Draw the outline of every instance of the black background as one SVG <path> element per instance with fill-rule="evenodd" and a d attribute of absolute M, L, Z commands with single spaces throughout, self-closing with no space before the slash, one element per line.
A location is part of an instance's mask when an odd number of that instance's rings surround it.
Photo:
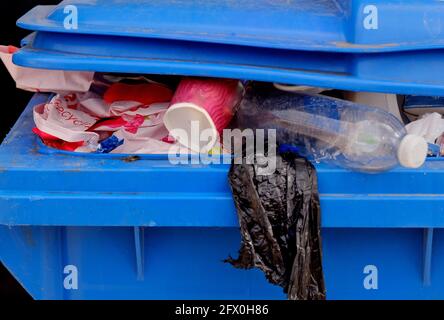
<path fill-rule="evenodd" d="M 61 0 L 19 0 L 9 1 L 0 1 L 0 22 L 1 26 L 0 35 L 0 45 L 11 45 L 20 46 L 20 40 L 30 33 L 30 31 L 20 29 L 15 25 L 18 18 L 37 5 L 42 5 L 57 4 Z M 15 83 L 10 77 L 5 67 L 2 65 L 0 68 L 1 94 L 0 103 L 1 112 L 0 117 L 0 140 L 2 140 L 16 120 L 29 100 L 32 94 L 15 88 Z"/>
<path fill-rule="evenodd" d="M 0 22 L 1 26 L 0 35 L 0 44 L 5 45 L 12 45 L 19 46 L 20 40 L 27 35 L 30 31 L 18 29 L 15 24 L 17 19 L 36 5 L 58 4 L 61 0 L 0 0 Z M 32 94 L 15 88 L 15 84 L 4 67 L 0 66 L 1 97 L 0 100 L 0 141 L 4 138 L 30 99 Z M 26 292 L 0 263 L 0 302 L 7 300 L 15 300 L 24 301 L 32 299 Z M 280 319 L 288 319 L 295 316 L 302 317 L 307 310 L 308 319 L 315 319 L 322 309 L 316 304 L 311 303 L 297 304 L 281 304 L 274 308 L 275 312 L 281 311 L 281 315 Z M 383 311 L 386 315 L 387 308 L 379 304 L 380 308 L 375 309 L 375 305 L 363 304 L 354 305 L 359 313 L 354 312 L 354 308 L 347 304 L 335 304 L 327 303 L 326 310 L 330 312 L 333 306 L 343 306 L 345 311 L 340 316 L 353 315 L 354 318 L 369 312 L 379 316 Z M 403 309 L 411 315 L 416 311 L 421 312 L 421 317 L 426 317 L 427 311 L 432 311 L 431 305 L 420 305 L 416 306 L 416 303 L 409 302 L 406 304 L 399 303 L 396 309 L 398 317 Z M 101 315 L 105 311 L 116 314 L 116 303 L 102 305 L 100 309 Z M 63 310 L 61 315 L 65 315 L 66 309 L 70 312 L 83 311 L 81 308 L 73 308 L 73 305 L 62 305 Z M 32 311 L 28 308 L 17 308 L 12 304 L 9 309 L 16 315 L 23 312 Z M 152 309 L 145 305 L 143 310 L 148 318 Z M 157 301 L 151 306 L 164 307 L 164 303 Z M 174 313 L 174 305 L 168 305 L 167 310 Z M 128 305 L 127 310 L 133 309 L 136 305 Z M 3 307 L 0 314 L 3 314 L 7 311 Z M 324 319 L 331 319 L 331 315 L 324 317 Z M 57 306 L 51 305 L 55 310 Z M 294 316 L 287 316 L 292 313 Z"/>
<path fill-rule="evenodd" d="M 20 40 L 30 33 L 29 31 L 20 29 L 16 27 L 16 20 L 36 5 L 57 4 L 61 0 L 17 0 L 13 1 L 7 0 L 0 0 L 0 21 L 1 25 L 0 36 L 0 45 L 12 45 L 19 46 Z M 0 105 L 0 141 L 6 135 L 30 99 L 32 94 L 15 88 L 15 83 L 10 77 L 5 67 L 1 64 L 0 71 L 1 90 Z M 0 263 L 0 300 L 10 299 L 23 300 L 31 299 L 30 297 L 8 272 L 6 268 Z"/>

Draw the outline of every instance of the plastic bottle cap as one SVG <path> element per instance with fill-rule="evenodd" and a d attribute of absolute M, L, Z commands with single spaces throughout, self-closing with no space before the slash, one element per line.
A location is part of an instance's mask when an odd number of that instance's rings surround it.
<path fill-rule="evenodd" d="M 423 137 L 411 134 L 407 134 L 401 141 L 398 150 L 398 159 L 401 165 L 408 168 L 418 168 L 424 164 L 427 155 L 428 149 L 428 145 L 426 141 Z"/>

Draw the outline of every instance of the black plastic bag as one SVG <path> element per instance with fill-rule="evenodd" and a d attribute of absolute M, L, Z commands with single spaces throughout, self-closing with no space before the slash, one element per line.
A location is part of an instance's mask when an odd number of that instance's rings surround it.
<path fill-rule="evenodd" d="M 225 260 L 238 268 L 260 268 L 265 274 L 268 281 L 282 287 L 290 300 L 316 300 L 325 299 L 325 287 L 322 269 L 322 261 L 320 227 L 320 209 L 316 171 L 310 162 L 291 153 L 277 155 L 276 164 L 277 168 L 274 174 L 268 175 L 257 175 L 257 165 L 243 164 L 233 164 L 229 174 L 229 178 L 237 210 L 241 229 L 242 241 L 238 259 L 229 258 Z"/>

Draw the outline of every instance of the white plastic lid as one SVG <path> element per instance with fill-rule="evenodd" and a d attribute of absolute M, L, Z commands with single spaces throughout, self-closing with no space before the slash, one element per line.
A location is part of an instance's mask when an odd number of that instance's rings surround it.
<path fill-rule="evenodd" d="M 407 168 L 418 168 L 424 164 L 427 155 L 428 149 L 428 145 L 426 141 L 423 137 L 416 135 L 411 134 L 407 134 L 401 141 L 398 150 L 398 159 L 401 165 Z"/>

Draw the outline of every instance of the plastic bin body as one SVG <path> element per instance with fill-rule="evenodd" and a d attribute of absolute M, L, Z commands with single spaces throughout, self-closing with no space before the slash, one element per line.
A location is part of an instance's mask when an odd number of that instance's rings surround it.
<path fill-rule="evenodd" d="M 138 277 L 133 227 L 13 227 L 1 226 L 0 232 L 2 260 L 35 299 L 286 299 L 281 289 L 266 282 L 262 273 L 256 270 L 236 270 L 221 261 L 229 253 L 235 253 L 239 244 L 239 231 L 235 228 L 144 228 L 143 277 Z M 443 299 L 442 287 L 444 280 L 442 269 L 444 261 L 442 256 L 444 240 L 441 228 L 435 234 L 432 282 L 428 285 L 424 283 L 422 277 L 422 229 L 339 229 L 323 228 L 324 268 L 328 299 Z M 64 273 L 64 268 L 72 265 L 77 268 L 77 289 L 65 289 L 65 281 L 72 273 Z M 375 266 L 377 270 L 377 289 L 368 289 L 365 272 L 365 266 Z"/>
<path fill-rule="evenodd" d="M 52 150 L 42 145 L 32 134 L 32 105 L 46 101 L 47 95 L 36 95 L 24 112 L 0 148 L 0 259 L 35 299 L 285 299 L 281 288 L 268 284 L 259 270 L 237 270 L 222 261 L 229 255 L 236 256 L 240 241 L 237 219 L 227 179 L 228 165 L 194 165 L 173 166 L 159 156 L 146 156 L 136 162 L 126 162 L 124 156 L 84 156 Z M 429 161 L 419 170 L 396 169 L 385 174 L 369 175 L 349 172 L 326 166 L 318 166 L 319 189 L 321 196 L 324 267 L 328 299 L 443 299 L 444 276 L 440 271 L 444 263 L 443 236 L 444 197 L 440 186 L 444 173 L 444 161 Z"/>
<path fill-rule="evenodd" d="M 77 155 L 45 148 L 32 133 L 32 106 L 46 101 L 47 95 L 36 95 L 0 147 L 0 260 L 35 299 L 285 299 L 281 288 L 268 284 L 260 271 L 237 270 L 222 261 L 229 255 L 236 256 L 240 243 L 238 223 L 227 178 L 228 164 L 209 165 L 193 164 L 173 166 L 165 156 L 142 156 L 136 161 L 121 155 Z M 444 31 L 444 2 L 431 0 L 373 0 L 339 0 L 249 1 L 69 0 L 57 6 L 39 6 L 19 20 L 19 26 L 36 32 L 23 41 L 23 47 L 14 57 L 14 62 L 22 66 L 52 69 L 222 77 L 336 88 L 349 90 L 444 96 Z M 441 184 L 444 179 L 444 161 L 431 160 L 418 170 L 397 168 L 384 174 L 365 175 L 323 165 L 317 165 L 322 214 L 323 262 L 328 299 L 444 299 L 444 265 L 444 195 Z M 67 14 L 78 13 L 78 28 L 66 28 Z"/>

